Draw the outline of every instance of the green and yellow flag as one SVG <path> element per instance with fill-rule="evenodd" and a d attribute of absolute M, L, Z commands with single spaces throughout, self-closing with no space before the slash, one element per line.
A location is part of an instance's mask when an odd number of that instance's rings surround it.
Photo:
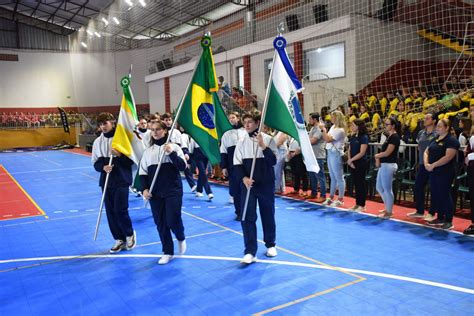
<path fill-rule="evenodd" d="M 136 130 L 136 127 L 138 123 L 138 117 L 134 100 L 130 85 L 130 79 L 128 76 L 121 79 L 121 83 L 123 94 L 121 106 L 116 126 L 116 130 L 112 142 L 112 148 L 122 153 L 132 160 L 138 165 L 145 149 L 145 147 Z"/>
<path fill-rule="evenodd" d="M 182 104 L 182 108 L 179 114 L 178 122 L 184 129 L 196 142 L 212 164 L 216 164 L 220 162 L 219 142 L 223 133 L 233 128 L 232 127 L 221 105 L 217 95 L 218 85 L 212 53 L 211 46 L 211 38 L 205 35 L 200 42 L 203 49 L 202 53 L 197 65 L 189 87 L 185 94 Z"/>

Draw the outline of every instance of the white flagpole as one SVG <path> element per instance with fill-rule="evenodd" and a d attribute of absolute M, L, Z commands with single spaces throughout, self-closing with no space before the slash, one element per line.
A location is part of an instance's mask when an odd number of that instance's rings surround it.
<path fill-rule="evenodd" d="M 275 60 L 276 52 L 277 54 L 276 49 L 274 50 L 273 61 L 271 71 L 269 77 L 269 81 L 268 81 L 266 93 L 262 110 L 261 118 L 258 130 L 261 134 L 264 123 L 267 108 L 268 104 L 268 99 L 272 81 L 273 69 L 273 64 Z M 243 210 L 242 217 L 242 221 L 245 221 L 248 205 L 250 193 L 251 188 L 247 188 L 247 191 Z M 253 180 L 254 170 L 255 170 L 256 158 L 259 146 L 257 144 L 256 150 L 254 150 L 254 154 L 252 162 L 250 176 L 250 180 Z"/>
<path fill-rule="evenodd" d="M 196 71 L 197 67 L 196 67 L 199 62 L 200 58 L 199 59 L 196 64 L 190 80 L 188 84 L 183 97 L 180 102 L 178 106 L 178 109 L 172 125 L 169 131 L 168 132 L 167 139 L 166 143 L 169 143 L 171 136 L 173 132 L 176 127 L 180 113 L 181 113 L 182 105 L 190 87 L 191 83 Z M 152 182 L 149 189 L 149 193 L 151 194 L 155 184 L 157 177 L 158 174 L 162 164 L 162 162 L 165 152 L 163 149 L 160 153 L 159 162 L 156 170 L 154 174 Z M 148 204 L 148 200 L 146 200 L 145 204 L 145 208 L 147 208 Z"/>
<path fill-rule="evenodd" d="M 101 219 L 102 213 L 105 197 L 107 187 L 110 174 L 111 173 L 107 173 L 104 185 L 103 192 L 101 200 L 99 212 L 95 230 L 94 237 L 94 241 L 97 239 L 98 231 Z M 111 166 L 112 164 L 113 159 L 113 155 L 110 155 L 109 163 L 108 166 Z"/>
<path fill-rule="evenodd" d="M 104 205 L 105 196 L 108 184 L 110 173 L 107 173 L 104 185 L 103 192 L 101 200 L 99 212 L 95 230 L 94 237 L 94 241 L 97 239 L 98 231 L 100 225 L 103 207 Z M 133 64 L 131 64 L 129 70 L 129 72 L 128 76 L 131 80 L 131 75 L 133 67 Z M 113 156 L 111 153 L 108 166 L 112 166 Z M 130 90 L 130 93 L 133 99 L 133 96 Z M 133 101 L 134 106 L 135 104 L 134 99 Z"/>

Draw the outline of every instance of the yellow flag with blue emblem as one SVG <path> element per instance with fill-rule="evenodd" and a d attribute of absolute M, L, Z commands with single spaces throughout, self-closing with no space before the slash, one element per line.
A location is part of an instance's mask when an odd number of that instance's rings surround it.
<path fill-rule="evenodd" d="M 185 132 L 193 138 L 212 164 L 216 164 L 220 162 L 219 142 L 223 133 L 232 128 L 222 107 L 217 95 L 218 85 L 212 53 L 211 46 L 211 38 L 208 36 L 204 36 L 201 41 L 202 53 L 197 65 L 189 87 L 185 94 L 180 113 L 178 118 L 178 122 Z"/>

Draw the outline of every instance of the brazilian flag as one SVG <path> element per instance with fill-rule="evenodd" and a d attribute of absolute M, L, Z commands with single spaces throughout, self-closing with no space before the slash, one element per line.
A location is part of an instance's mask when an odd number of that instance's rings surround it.
<path fill-rule="evenodd" d="M 178 123 L 184 128 L 185 132 L 193 138 L 208 158 L 211 164 L 218 164 L 220 160 L 219 142 L 223 133 L 232 128 L 223 109 L 217 96 L 218 86 L 211 47 L 211 38 L 205 35 L 201 40 L 202 53 L 181 106 L 182 108 L 179 114 Z"/>

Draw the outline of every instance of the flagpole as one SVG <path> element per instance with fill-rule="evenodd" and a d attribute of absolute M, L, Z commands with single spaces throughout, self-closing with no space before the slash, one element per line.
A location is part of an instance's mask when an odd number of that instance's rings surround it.
<path fill-rule="evenodd" d="M 110 174 L 110 172 L 106 174 L 106 177 L 104 185 L 103 192 L 101 200 L 99 212 L 97 221 L 94 236 L 94 241 L 97 239 L 98 231 L 101 219 L 102 213 L 105 197 L 107 187 Z M 109 163 L 108 166 L 112 166 L 113 156 L 114 155 L 110 155 Z"/>
<path fill-rule="evenodd" d="M 270 89 L 272 81 L 273 69 L 274 69 L 273 64 L 275 60 L 276 53 L 276 49 L 274 50 L 273 61 L 271 71 L 269 76 L 269 80 L 267 84 L 267 88 L 263 106 L 262 111 L 261 118 L 258 130 L 261 134 L 264 123 L 266 112 L 268 105 L 268 99 L 270 91 Z M 248 190 L 247 191 L 243 210 L 242 217 L 242 221 L 245 221 L 248 205 L 250 194 L 251 187 L 246 189 Z M 253 178 L 256 162 L 256 157 L 258 150 L 258 144 L 256 150 L 254 150 L 254 154 L 252 162 L 250 176 L 250 180 L 253 180 Z"/>
<path fill-rule="evenodd" d="M 197 63 L 199 62 L 199 58 L 195 66 L 192 74 L 191 79 L 188 83 L 183 97 L 180 101 L 177 112 L 170 129 L 168 132 L 167 139 L 166 143 L 169 143 L 171 136 L 173 132 L 176 127 L 180 113 L 181 113 L 182 105 L 190 87 L 193 78 L 196 72 L 197 68 Z M 162 162 L 165 152 L 163 149 L 160 154 L 158 165 L 153 177 L 153 179 L 149 189 L 149 190 L 150 195 L 154 187 Z M 145 209 L 148 205 L 148 199 L 145 203 Z"/>

